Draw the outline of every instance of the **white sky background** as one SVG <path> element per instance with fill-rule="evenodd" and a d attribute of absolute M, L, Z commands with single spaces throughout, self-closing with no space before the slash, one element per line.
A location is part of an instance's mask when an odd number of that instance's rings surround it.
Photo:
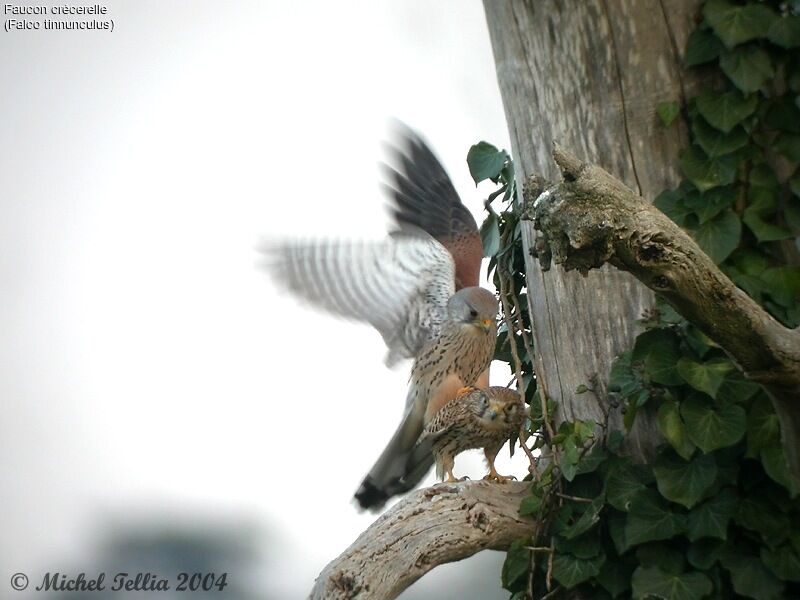
<path fill-rule="evenodd" d="M 470 145 L 482 139 L 509 148 L 482 4 L 476 0 L 337 2 L 226 2 L 214 1 L 108 1 L 115 32 L 0 32 L 0 183 L 0 394 L 4 412 L 0 424 L 0 523 L 5 541 L 0 548 L 0 590 L 7 591 L 7 573 L 37 569 L 89 551 L 101 517 L 138 513 L 247 515 L 262 523 L 281 550 L 270 552 L 270 568 L 293 575 L 268 584 L 278 598 L 304 597 L 322 566 L 344 549 L 375 517 L 357 513 L 349 498 L 400 420 L 408 368 L 384 369 L 382 340 L 374 331 L 298 307 L 254 268 L 260 236 L 325 234 L 379 237 L 386 227 L 377 169 L 391 117 L 398 117 L 422 132 L 444 162 L 460 194 L 480 222 L 485 188 L 475 189 L 464 161 Z M 458 461 L 457 474 L 483 475 L 480 459 Z M 506 370 L 493 383 L 506 384 Z"/>

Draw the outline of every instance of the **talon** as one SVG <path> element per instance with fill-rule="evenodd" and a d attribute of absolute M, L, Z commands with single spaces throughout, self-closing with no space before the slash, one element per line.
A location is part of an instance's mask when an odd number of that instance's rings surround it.
<path fill-rule="evenodd" d="M 506 475 L 501 475 L 495 471 L 496 472 L 491 472 L 482 479 L 489 481 L 495 481 L 499 483 L 504 483 L 508 481 L 518 479 L 512 475 L 504 476 Z"/>

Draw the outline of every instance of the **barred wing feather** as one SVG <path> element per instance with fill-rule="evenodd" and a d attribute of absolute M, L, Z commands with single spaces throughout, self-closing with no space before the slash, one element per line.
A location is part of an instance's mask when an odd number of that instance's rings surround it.
<path fill-rule="evenodd" d="M 455 290 L 455 268 L 452 256 L 443 245 L 422 231 L 404 232 L 394 233 L 385 240 L 370 242 L 347 242 L 341 241 L 281 242 L 268 244 L 261 248 L 267 259 L 266 266 L 277 283 L 312 305 L 342 317 L 368 322 L 380 332 L 388 348 L 386 363 L 390 367 L 403 358 L 414 358 L 428 341 L 437 336 L 446 314 L 447 301 Z"/>

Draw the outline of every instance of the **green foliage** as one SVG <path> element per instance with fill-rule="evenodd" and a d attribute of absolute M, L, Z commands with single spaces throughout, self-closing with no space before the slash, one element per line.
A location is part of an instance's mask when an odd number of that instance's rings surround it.
<path fill-rule="evenodd" d="M 668 102 L 660 103 L 657 107 L 657 112 L 664 126 L 668 126 L 676 119 L 680 112 L 680 105 L 676 102 Z"/>
<path fill-rule="evenodd" d="M 790 483 L 781 445 L 780 422 L 765 391 L 739 371 L 720 347 L 661 300 L 642 320 L 644 330 L 631 349 L 616 357 L 609 375 L 608 394 L 623 407 L 625 428 L 630 429 L 643 406 L 654 408 L 664 442 L 649 465 L 636 465 L 623 454 L 623 434 L 591 421 L 562 422 L 556 430 L 552 417 L 558 408 L 536 389 L 530 354 L 530 325 L 519 217 L 514 207 L 513 166 L 506 153 L 484 142 L 470 149 L 470 169 L 476 183 L 486 178 L 500 186 L 487 200 L 488 215 L 482 233 L 497 287 L 503 273 L 520 303 L 513 308 L 526 334 L 501 327 L 495 358 L 513 364 L 509 345 L 516 343 L 530 409 L 530 434 L 547 458 L 530 479 L 530 494 L 521 502 L 520 513 L 537 521 L 529 536 L 510 546 L 501 581 L 514 598 L 540 597 L 558 585 L 588 598 L 657 598 L 681 600 L 743 597 L 761 599 L 800 597 L 800 496 Z M 785 242 L 800 232 L 800 3 L 771 0 L 706 0 L 697 29 L 690 35 L 683 61 L 687 68 L 703 69 L 710 84 L 682 106 L 668 99 L 655 108 L 664 127 L 682 116 L 688 120 L 691 141 L 678 158 L 685 181 L 659 195 L 654 204 L 693 236 L 700 247 L 736 284 L 788 327 L 800 326 L 800 268 L 788 263 Z M 586 382 L 575 394 L 596 394 L 597 382 Z M 502 193 L 505 206 L 498 214 L 490 204 Z"/>

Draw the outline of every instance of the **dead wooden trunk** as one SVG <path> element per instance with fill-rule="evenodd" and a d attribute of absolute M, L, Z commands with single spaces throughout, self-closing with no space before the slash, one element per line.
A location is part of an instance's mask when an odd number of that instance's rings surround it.
<path fill-rule="evenodd" d="M 655 109 L 660 102 L 682 100 L 685 94 L 681 58 L 699 1 L 631 0 L 590 0 L 586 2 L 497 0 L 484 0 L 502 97 L 510 132 L 519 186 L 533 173 L 555 180 L 559 174 L 550 154 L 554 140 L 612 172 L 637 192 L 649 198 L 678 183 L 677 153 L 686 142 L 686 128 L 682 123 L 665 129 L 658 124 Z M 561 411 L 557 418 L 603 420 L 608 413 L 612 430 L 622 428 L 620 409 L 607 405 L 606 382 L 614 356 L 631 347 L 638 330 L 636 321 L 654 302 L 654 296 L 630 275 L 607 266 L 584 277 L 558 269 L 545 274 L 529 256 L 526 264 L 538 375 L 548 395 L 558 401 Z M 653 416 L 638 413 L 629 451 L 640 458 L 648 457 L 657 438 Z M 597 394 L 574 395 L 577 387 L 597 376 Z M 523 237 L 526 250 L 533 246 L 534 232 L 528 224 Z"/>
<path fill-rule="evenodd" d="M 655 207 L 602 169 L 582 162 L 556 145 L 553 157 L 562 170 L 565 182 L 541 190 L 541 181 L 535 179 L 526 191 L 526 210 L 540 236 L 537 240 L 540 264 L 547 269 L 551 259 L 567 270 L 588 271 L 607 262 L 620 270 L 629 272 L 650 288 L 657 291 L 680 313 L 718 344 L 744 372 L 747 377 L 762 384 L 771 397 L 780 420 L 784 451 L 795 487 L 800 490 L 800 328 L 790 329 L 782 325 L 728 278 L 700 248 L 690 236 Z"/>

